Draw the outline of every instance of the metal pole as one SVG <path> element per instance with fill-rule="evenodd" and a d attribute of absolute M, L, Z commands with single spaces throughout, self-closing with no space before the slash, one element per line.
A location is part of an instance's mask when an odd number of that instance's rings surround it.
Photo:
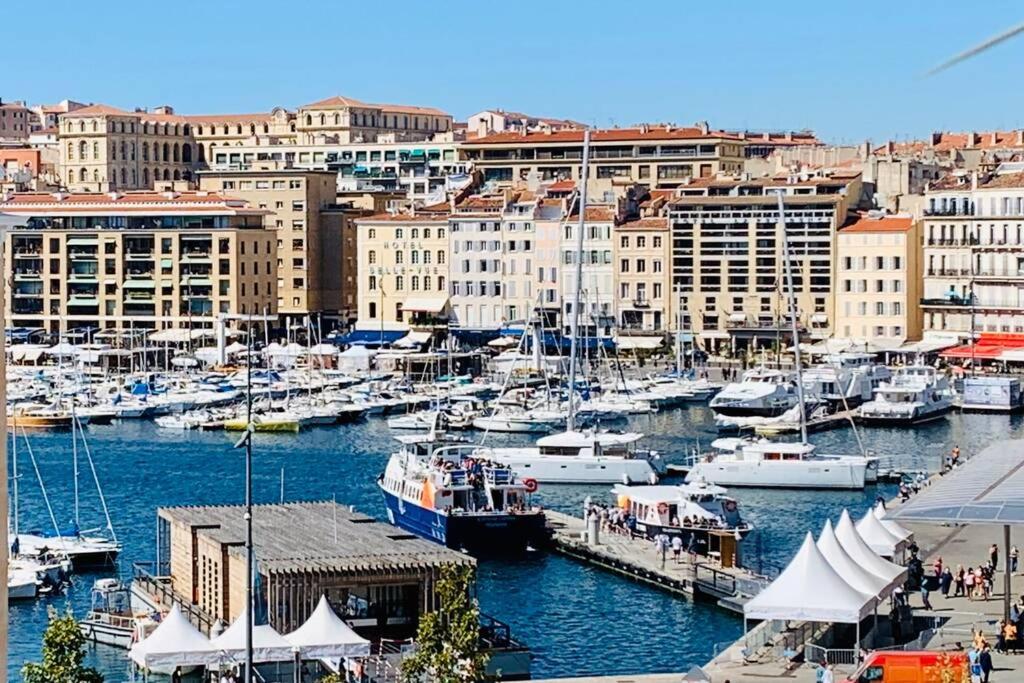
<path fill-rule="evenodd" d="M 789 249 L 784 210 L 784 201 L 783 192 L 779 191 L 777 195 L 779 216 L 779 224 L 782 234 L 783 258 L 787 283 L 790 316 L 794 348 L 794 358 L 796 369 L 796 385 L 800 410 L 800 428 L 802 444 L 808 443 L 804 397 L 801 374 L 801 361 L 796 299 L 793 282 L 792 269 L 789 256 Z"/>
<path fill-rule="evenodd" d="M 587 186 L 589 171 L 589 157 L 590 129 L 584 131 L 580 188 L 578 201 L 579 211 L 578 231 L 576 243 L 575 266 L 575 286 L 571 325 L 569 397 L 567 424 L 567 431 L 574 431 L 575 425 L 574 403 L 577 365 L 576 353 L 578 348 L 579 324 L 579 312 L 581 301 L 581 291 L 583 271 L 582 263 L 585 223 L 585 213 L 587 202 Z"/>
<path fill-rule="evenodd" d="M 1011 565 L 1010 550 L 1011 534 L 1009 525 L 1003 525 L 1004 555 L 1004 597 L 1003 606 L 1004 610 L 1003 617 L 1005 622 L 1009 623 L 1010 618 L 1011 594 Z"/>
<path fill-rule="evenodd" d="M 254 566 L 252 520 L 252 437 L 253 433 L 252 412 L 253 403 L 251 379 L 252 349 L 250 333 L 247 366 L 247 395 L 246 399 L 247 421 L 247 429 L 245 449 L 245 511 L 246 533 L 246 618 L 244 683 L 253 683 L 253 629 L 254 617 L 253 572 Z M 250 315 L 249 324 L 250 331 L 252 322 Z"/>

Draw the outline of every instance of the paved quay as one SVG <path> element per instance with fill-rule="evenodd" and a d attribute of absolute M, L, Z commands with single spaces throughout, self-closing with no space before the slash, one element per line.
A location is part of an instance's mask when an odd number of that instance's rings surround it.
<path fill-rule="evenodd" d="M 767 580 L 743 568 L 722 568 L 707 557 L 682 554 L 680 561 L 675 562 L 670 551 L 664 559 L 650 540 L 640 537 L 631 537 L 618 533 L 601 531 L 596 545 L 591 544 L 585 539 L 586 529 L 584 519 L 553 511 L 547 511 L 550 526 L 554 532 L 553 543 L 556 551 L 578 561 L 604 569 L 688 598 L 702 597 L 713 600 L 719 607 L 741 613 L 743 602 L 767 584 Z"/>

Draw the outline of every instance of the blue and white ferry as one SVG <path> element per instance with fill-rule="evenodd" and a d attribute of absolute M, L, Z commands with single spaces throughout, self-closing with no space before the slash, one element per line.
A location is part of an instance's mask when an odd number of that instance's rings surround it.
<path fill-rule="evenodd" d="M 424 538 L 456 549 L 488 553 L 516 553 L 545 544 L 549 538 L 545 515 L 541 508 L 532 504 L 531 495 L 538 487 L 534 479 L 517 479 L 510 468 L 488 459 L 472 444 L 433 431 L 429 433 L 399 436 L 400 450 L 391 455 L 385 470 L 377 480 L 386 502 L 389 520 L 392 524 Z"/>

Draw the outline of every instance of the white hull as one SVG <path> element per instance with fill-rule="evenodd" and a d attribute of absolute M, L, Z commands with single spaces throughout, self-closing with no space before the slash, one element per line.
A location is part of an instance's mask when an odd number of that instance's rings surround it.
<path fill-rule="evenodd" d="M 545 422 L 538 422 L 525 420 L 496 417 L 475 418 L 472 423 L 475 429 L 496 432 L 521 433 L 549 433 L 552 429 L 552 425 Z"/>
<path fill-rule="evenodd" d="M 38 582 L 34 573 L 28 572 L 18 572 L 9 576 L 8 581 L 8 600 L 19 600 L 32 599 L 36 597 L 38 592 Z"/>
<path fill-rule="evenodd" d="M 640 483 L 646 484 L 655 483 L 659 477 L 651 464 L 643 458 L 625 458 L 605 456 L 573 456 L 541 455 L 537 449 L 482 449 L 488 458 L 492 458 L 511 468 L 516 477 L 534 479 L 540 483 L 591 484 Z"/>
<path fill-rule="evenodd" d="M 134 628 L 127 628 L 119 627 L 106 623 L 86 620 L 79 624 L 80 629 L 88 642 L 126 649 L 131 647 L 134 637 Z"/>
<path fill-rule="evenodd" d="M 693 466 L 686 478 L 688 482 L 701 478 L 715 485 L 729 487 L 794 488 L 823 489 L 861 489 L 865 486 L 867 461 L 857 458 L 838 458 L 834 459 L 812 459 L 788 461 L 746 461 L 724 460 L 700 461 Z"/>

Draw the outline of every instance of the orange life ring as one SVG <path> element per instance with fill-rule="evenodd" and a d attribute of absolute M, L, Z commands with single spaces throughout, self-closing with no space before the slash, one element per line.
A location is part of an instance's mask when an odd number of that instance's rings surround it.
<path fill-rule="evenodd" d="M 669 507 L 667 503 L 663 502 L 660 502 L 657 507 L 659 514 L 665 514 L 669 512 Z"/>
<path fill-rule="evenodd" d="M 532 493 L 538 490 L 538 483 L 536 479 L 530 478 L 525 478 L 522 483 L 527 492 Z"/>

